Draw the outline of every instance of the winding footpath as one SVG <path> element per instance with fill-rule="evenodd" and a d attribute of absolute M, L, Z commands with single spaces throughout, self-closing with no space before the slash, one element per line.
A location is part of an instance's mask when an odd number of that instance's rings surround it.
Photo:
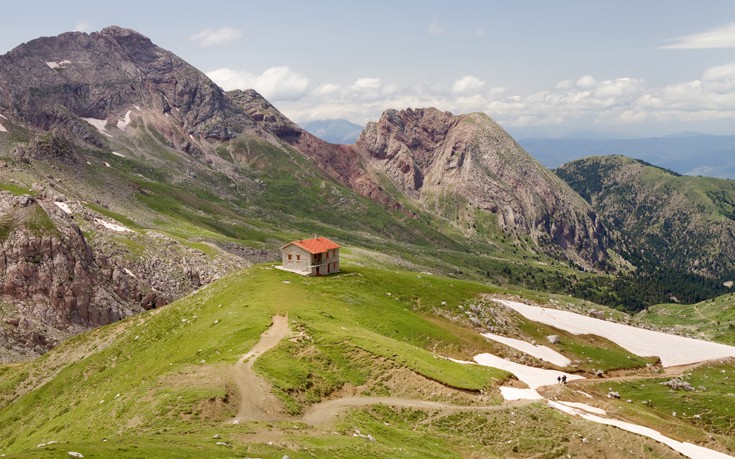
<path fill-rule="evenodd" d="M 499 387 L 506 401 L 502 405 L 482 406 L 463 406 L 423 400 L 392 397 L 346 397 L 323 401 L 307 408 L 300 420 L 308 425 L 322 425 L 332 423 L 340 413 L 349 408 L 382 404 L 400 408 L 430 409 L 445 412 L 489 412 L 507 409 L 508 406 L 517 406 L 545 400 L 548 405 L 569 415 L 578 416 L 588 421 L 612 426 L 656 440 L 692 459 L 735 459 L 726 454 L 686 442 L 680 442 L 649 428 L 606 416 L 606 412 L 599 408 L 578 402 L 551 400 L 543 395 L 549 387 L 540 381 L 550 381 L 558 372 L 517 364 L 489 354 L 481 354 L 475 357 L 476 362 L 454 361 L 463 364 L 477 364 L 507 369 L 530 387 L 526 389 Z M 291 334 L 287 316 L 275 315 L 271 327 L 262 334 L 259 342 L 232 367 L 231 372 L 239 393 L 239 409 L 233 423 L 244 421 L 273 421 L 299 419 L 288 415 L 283 408 L 282 404 L 272 393 L 270 384 L 254 372 L 253 366 L 258 357 L 276 346 L 283 339 Z M 684 369 L 701 364 L 687 355 L 685 364 L 671 365 L 665 370 L 671 374 L 680 374 Z M 577 384 L 589 381 L 581 377 L 571 377 L 570 384 Z M 669 361 L 679 363 L 683 356 L 678 355 Z M 528 346 L 517 343 L 517 347 L 528 350 Z M 617 379 L 635 378 L 635 376 L 625 376 Z M 717 355 L 723 348 L 716 347 Z M 491 340 L 499 337 L 486 337 Z M 528 309 L 533 306 L 522 305 Z"/>
<path fill-rule="evenodd" d="M 235 418 L 235 422 L 257 420 L 271 421 L 287 419 L 281 403 L 272 393 L 270 384 L 254 372 L 253 365 L 258 357 L 274 347 L 283 339 L 290 335 L 291 331 L 288 325 L 288 317 L 275 315 L 272 319 L 272 326 L 261 335 L 259 342 L 247 353 L 241 357 L 232 369 L 232 376 L 237 386 L 239 394 L 239 405 L 238 412 Z"/>

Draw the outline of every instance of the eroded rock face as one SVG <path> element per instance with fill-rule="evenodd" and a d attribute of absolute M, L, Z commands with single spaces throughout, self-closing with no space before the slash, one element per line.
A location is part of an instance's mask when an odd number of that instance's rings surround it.
<path fill-rule="evenodd" d="M 117 292 L 122 282 L 111 278 L 96 264 L 92 251 L 79 228 L 70 221 L 66 221 L 46 212 L 39 202 L 29 196 L 14 197 L 4 194 L 0 198 L 0 218 L 2 229 L 0 236 L 0 297 L 3 303 L 14 305 L 14 311 L 3 311 L 5 325 L 0 330 L 5 345 L 16 343 L 37 353 L 43 352 L 57 344 L 58 340 L 80 331 L 119 320 L 140 309 L 129 305 L 128 299 Z"/>
<path fill-rule="evenodd" d="M 485 115 L 478 113 L 460 116 L 430 108 L 403 111 L 387 110 L 377 123 L 369 123 L 354 146 L 372 170 L 386 175 L 402 192 L 430 210 L 442 214 L 451 220 L 462 218 L 471 224 L 478 211 L 494 216 L 503 230 L 518 235 L 528 234 L 544 248 L 563 253 L 586 268 L 603 267 L 607 260 L 606 250 L 612 242 L 590 206 L 564 183 L 530 156 L 498 125 Z M 444 203 L 449 200 L 459 203 L 448 208 Z"/>

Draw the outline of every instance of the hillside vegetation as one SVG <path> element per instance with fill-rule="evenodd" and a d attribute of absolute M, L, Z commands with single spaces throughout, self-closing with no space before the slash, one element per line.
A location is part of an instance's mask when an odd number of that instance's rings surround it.
<path fill-rule="evenodd" d="M 688 334 L 708 340 L 721 342 L 726 344 L 735 345 L 735 296 L 733 293 L 710 299 L 694 304 L 662 304 L 651 306 L 637 315 L 636 319 L 643 323 L 669 329 L 681 334 Z"/>
<path fill-rule="evenodd" d="M 637 268 L 635 272 L 616 281 L 610 298 L 601 297 L 597 300 L 608 304 L 618 304 L 630 310 L 642 309 L 646 305 L 667 302 L 693 303 L 725 293 L 727 289 L 723 284 L 735 278 L 735 181 L 710 178 L 682 176 L 646 163 L 620 156 L 586 158 L 565 164 L 556 170 L 557 174 L 589 202 L 605 221 L 606 226 L 618 234 L 618 251 Z"/>
<path fill-rule="evenodd" d="M 605 429 L 569 419 L 541 404 L 502 405 L 496 387 L 510 377 L 506 372 L 485 367 L 455 363 L 444 357 L 467 360 L 480 352 L 508 353 L 456 320 L 449 321 L 431 312 L 467 309 L 478 301 L 478 294 L 495 292 L 480 284 L 424 274 L 348 266 L 342 274 L 320 278 L 303 278 L 262 264 L 216 282 L 171 305 L 79 335 L 32 362 L 0 367 L 0 453 L 51 458 L 60 451 L 81 451 L 87 458 L 114 454 L 118 457 L 176 457 L 250 455 L 280 458 L 284 453 L 294 457 L 383 457 L 394 454 L 425 457 L 459 457 L 472 449 L 481 455 L 534 455 L 551 448 L 557 456 L 573 443 L 572 432 L 583 431 L 609 436 Z M 232 422 L 237 413 L 239 396 L 232 365 L 253 346 L 276 314 L 287 314 L 292 334 L 256 361 L 255 370 L 271 384 L 283 417 L 272 422 Z M 320 401 L 350 394 L 365 396 L 394 396 L 474 407 L 480 410 L 458 417 L 453 411 L 374 407 L 358 408 L 337 419 L 334 426 L 311 425 L 300 420 L 304 410 Z M 556 330 L 535 330 L 530 322 L 508 315 L 504 325 L 537 335 Z M 461 440 L 455 423 L 473 424 L 470 444 Z M 353 435 L 358 430 L 379 439 L 375 444 Z M 218 445 L 214 435 L 222 436 L 228 446 Z M 637 439 L 623 435 L 624 441 L 634 445 Z"/>

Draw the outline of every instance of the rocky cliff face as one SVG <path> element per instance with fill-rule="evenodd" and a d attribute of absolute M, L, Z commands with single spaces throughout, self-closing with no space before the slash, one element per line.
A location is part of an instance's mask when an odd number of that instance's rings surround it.
<path fill-rule="evenodd" d="M 122 277 L 114 267 L 98 263 L 78 226 L 63 217 L 46 212 L 39 202 L 27 195 L 14 197 L 5 192 L 0 198 L 0 296 L 4 303 L 13 305 L 12 310 L 3 310 L 4 323 L 0 331 L 4 338 L 5 351 L 11 351 L 16 347 L 41 353 L 53 346 L 61 339 L 83 330 L 113 322 L 142 309 L 129 304 L 130 295 L 136 290 L 133 282 Z"/>
<path fill-rule="evenodd" d="M 236 269 L 246 266 L 248 261 L 258 257 L 257 253 L 222 256 L 213 260 L 201 252 L 182 245 L 167 236 L 153 232 L 126 235 L 126 243 L 120 243 L 117 226 L 105 217 L 67 199 L 56 192 L 38 189 L 34 198 L 28 195 L 14 196 L 7 192 L 0 192 L 0 362 L 22 359 L 43 353 L 62 340 L 79 332 L 110 323 L 144 310 L 160 307 Z M 133 254 L 128 247 L 129 243 L 147 247 L 145 253 Z M 87 240 L 77 223 L 96 234 L 92 241 Z"/>
<path fill-rule="evenodd" d="M 608 260 L 607 249 L 613 243 L 595 213 L 576 193 L 519 147 L 505 131 L 484 114 L 456 115 L 430 108 L 404 111 L 387 110 L 377 123 L 370 123 L 359 137 L 354 147 L 375 174 L 384 174 L 403 193 L 427 209 L 443 215 L 451 221 L 459 220 L 471 228 L 478 217 L 477 211 L 496 220 L 505 231 L 519 236 L 529 235 L 547 251 L 564 253 L 567 257 L 588 268 L 606 267 Z"/>

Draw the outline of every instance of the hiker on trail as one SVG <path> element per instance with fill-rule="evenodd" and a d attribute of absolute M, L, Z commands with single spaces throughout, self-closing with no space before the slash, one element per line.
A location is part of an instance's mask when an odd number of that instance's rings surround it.
<path fill-rule="evenodd" d="M 557 379 L 558 384 L 561 384 L 561 376 L 558 376 Z"/>
<path fill-rule="evenodd" d="M 566 384 L 567 380 L 567 376 L 565 375 L 564 374 L 561 378 L 562 383 L 565 384 Z"/>

